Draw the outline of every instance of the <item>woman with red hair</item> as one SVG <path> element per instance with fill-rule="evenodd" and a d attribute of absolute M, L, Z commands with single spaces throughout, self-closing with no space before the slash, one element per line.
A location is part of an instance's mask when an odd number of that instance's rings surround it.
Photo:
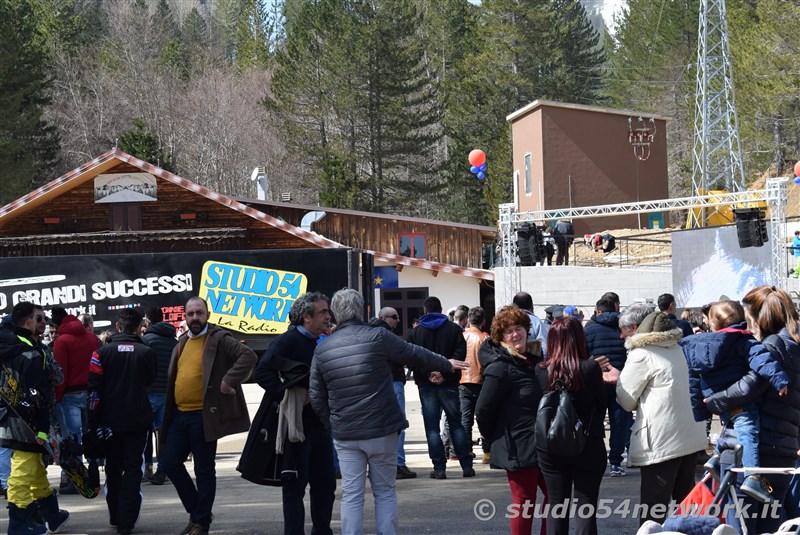
<path fill-rule="evenodd" d="M 607 396 L 604 387 L 601 368 L 595 360 L 589 359 L 583 327 L 575 317 L 565 316 L 554 321 L 548 332 L 547 359 L 539 367 L 537 375 L 543 387 L 549 391 L 558 383 L 570 393 L 573 406 L 586 431 L 586 446 L 580 454 L 573 456 L 565 456 L 556 451 L 548 451 L 537 443 L 539 467 L 543 474 L 548 491 L 550 506 L 547 516 L 548 535 L 567 535 L 569 531 L 569 519 L 573 514 L 570 500 L 574 498 L 575 533 L 579 535 L 593 535 L 597 533 L 596 512 L 599 490 L 607 462 L 603 424 Z"/>
<path fill-rule="evenodd" d="M 539 402 L 543 394 L 541 386 L 536 375 L 537 366 L 542 360 L 541 341 L 535 340 L 530 347 L 527 342 L 530 320 L 525 311 L 515 306 L 508 306 L 501 309 L 492 321 L 491 336 L 479 348 L 479 360 L 484 367 L 483 384 L 477 403 L 475 415 L 481 433 L 490 443 L 491 452 L 490 461 L 491 468 L 506 469 L 515 511 L 510 514 L 511 535 L 531 535 L 536 502 L 537 486 L 542 490 L 544 504 L 548 501 L 543 478 L 538 468 L 534 434 L 534 426 Z M 545 533 L 546 525 L 543 519 L 541 533 Z"/>

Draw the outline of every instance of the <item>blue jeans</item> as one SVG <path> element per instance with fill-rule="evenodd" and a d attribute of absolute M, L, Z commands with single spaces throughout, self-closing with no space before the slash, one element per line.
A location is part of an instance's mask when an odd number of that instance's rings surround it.
<path fill-rule="evenodd" d="M 402 430 L 399 434 L 397 448 L 397 467 L 406 467 L 406 461 L 404 448 L 405 430 Z M 393 381 L 394 390 L 404 418 L 406 414 L 405 407 L 405 393 L 404 395 L 405 384 L 401 381 Z"/>
<path fill-rule="evenodd" d="M 800 474 L 795 474 L 791 478 L 784 507 L 786 512 L 787 518 L 794 518 L 800 516 Z M 796 468 L 800 468 L 800 461 L 796 461 L 795 466 Z"/>
<path fill-rule="evenodd" d="M 742 406 L 740 412 L 733 414 L 727 412 L 720 415 L 722 422 L 732 422 L 736 432 L 737 442 L 742 445 L 743 449 L 742 456 L 742 463 L 743 467 L 759 467 L 759 437 L 760 419 L 757 406 L 753 403 Z M 746 472 L 745 477 L 755 474 Z"/>
<path fill-rule="evenodd" d="M 65 393 L 62 400 L 56 406 L 56 411 L 58 415 L 58 422 L 61 428 L 62 436 L 67 437 L 73 435 L 77 435 L 79 440 L 82 435 L 82 431 L 86 428 L 88 415 L 87 410 L 87 393 L 85 392 L 75 392 Z"/>
<path fill-rule="evenodd" d="M 631 429 L 633 418 L 632 413 L 623 409 L 617 402 L 615 388 L 607 388 L 607 402 L 610 428 L 608 462 L 611 465 L 622 465 L 623 453 L 630 439 Z"/>
<path fill-rule="evenodd" d="M 192 522 L 199 524 L 205 529 L 209 528 L 211 521 L 216 488 L 215 456 L 217 447 L 217 441 L 207 442 L 204 435 L 202 411 L 181 412 L 177 410 L 166 435 L 166 439 L 160 462 L 161 466 L 174 485 L 184 507 Z M 193 456 L 196 486 L 184 465 L 190 452 Z"/>
<path fill-rule="evenodd" d="M 440 433 L 439 422 L 443 410 L 445 414 L 450 430 L 453 447 L 463 469 L 472 467 L 473 460 L 471 454 L 471 448 L 461 421 L 459 393 L 457 387 L 431 386 L 420 386 L 419 391 L 422 413 L 429 453 L 434 469 L 438 471 L 444 471 L 446 467 L 446 461 L 444 445 Z"/>
<path fill-rule="evenodd" d="M 304 417 L 304 441 L 291 445 L 295 452 L 295 460 L 298 477 L 292 480 L 284 481 L 282 488 L 284 531 L 284 535 L 304 535 L 305 515 L 304 499 L 306 486 L 310 486 L 310 508 L 312 524 L 311 535 L 332 535 L 331 523 L 336 487 L 333 458 L 334 452 L 333 441 L 330 434 L 318 425 L 308 426 Z"/>
<path fill-rule="evenodd" d="M 166 394 L 160 393 L 149 393 L 148 396 L 153 413 L 154 419 L 152 428 L 148 431 L 148 435 L 144 454 L 145 462 L 148 464 L 152 464 L 153 460 L 153 440 L 154 436 L 153 429 L 159 429 L 163 423 L 164 409 Z"/>
<path fill-rule="evenodd" d="M 3 489 L 7 489 L 8 485 L 7 483 L 10 475 L 11 467 L 11 458 L 13 450 L 9 448 L 0 448 L 0 486 Z"/>
<path fill-rule="evenodd" d="M 395 456 L 397 433 L 392 433 L 382 437 L 360 440 L 335 441 L 336 449 L 339 455 L 342 474 L 341 525 L 343 534 L 364 534 L 363 522 L 367 468 L 374 501 L 376 529 L 377 533 L 389 535 L 397 533 L 399 512 L 396 491 L 396 475 Z"/>
<path fill-rule="evenodd" d="M 154 416 L 153 426 L 156 428 L 160 428 L 163 422 L 166 393 L 148 393 L 148 397 Z"/>

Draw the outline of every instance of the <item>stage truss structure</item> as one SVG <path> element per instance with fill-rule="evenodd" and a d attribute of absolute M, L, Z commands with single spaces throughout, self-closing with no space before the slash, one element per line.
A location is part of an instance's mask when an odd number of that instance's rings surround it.
<path fill-rule="evenodd" d="M 504 280 L 502 288 L 498 288 L 497 303 L 501 306 L 511 303 L 515 293 L 523 290 L 520 286 L 520 267 L 517 263 L 516 229 L 523 223 L 540 224 L 558 219 L 585 219 L 595 217 L 713 208 L 728 205 L 739 207 L 752 207 L 766 202 L 770 219 L 770 251 L 772 284 L 785 290 L 787 285 L 787 261 L 785 253 L 786 239 L 786 213 L 788 177 L 767 178 L 766 189 L 657 200 L 549 210 L 518 212 L 514 203 L 499 204 L 499 224 L 502 265 L 497 268 L 503 270 Z"/>

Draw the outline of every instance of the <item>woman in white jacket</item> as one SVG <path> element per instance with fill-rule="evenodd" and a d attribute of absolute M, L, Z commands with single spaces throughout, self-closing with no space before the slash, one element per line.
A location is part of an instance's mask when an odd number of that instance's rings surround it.
<path fill-rule="evenodd" d="M 628 354 L 624 369 L 620 373 L 611 366 L 603 378 L 608 382 L 616 382 L 617 401 L 625 410 L 636 411 L 636 420 L 632 428 L 627 466 L 641 468 L 640 502 L 646 506 L 640 519 L 640 523 L 651 520 L 663 523 L 670 500 L 681 501 L 695 485 L 696 453 L 707 446 L 704 422 L 694 422 L 690 401 L 688 368 L 682 349 L 677 343 L 683 332 L 662 312 L 653 312 L 644 319 L 634 334 L 626 339 Z M 656 504 L 664 504 L 663 508 L 652 509 Z"/>

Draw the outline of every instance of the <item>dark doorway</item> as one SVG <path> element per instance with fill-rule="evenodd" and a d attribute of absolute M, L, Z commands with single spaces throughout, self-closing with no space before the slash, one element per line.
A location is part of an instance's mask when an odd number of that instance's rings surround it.
<path fill-rule="evenodd" d="M 110 205 L 110 231 L 129 231 L 142 230 L 142 222 L 141 207 L 139 203 L 114 203 Z"/>
<path fill-rule="evenodd" d="M 410 329 L 412 320 L 423 315 L 423 302 L 429 295 L 429 288 L 425 287 L 417 288 L 403 288 L 381 289 L 380 300 L 382 307 L 391 307 L 397 310 L 400 320 L 396 334 L 404 338 Z"/>

